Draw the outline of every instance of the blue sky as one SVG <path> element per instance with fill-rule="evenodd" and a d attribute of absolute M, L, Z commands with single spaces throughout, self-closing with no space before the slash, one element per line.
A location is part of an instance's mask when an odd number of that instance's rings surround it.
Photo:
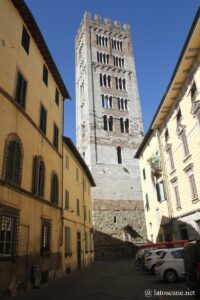
<path fill-rule="evenodd" d="M 32 12 L 37 22 L 67 87 L 72 99 L 71 101 L 65 101 L 65 119 L 64 134 L 70 137 L 75 142 L 76 137 L 75 110 L 75 36 L 85 11 L 90 11 L 93 17 L 96 13 L 104 19 L 107 15 L 112 21 L 119 20 L 122 24 L 129 23 L 131 27 L 135 59 L 144 126 L 145 132 L 147 131 L 158 105 L 166 89 L 188 33 L 197 10 L 200 4 L 200 0 L 103 0 L 74 0 L 70 1 L 62 0 L 25 0 Z"/>

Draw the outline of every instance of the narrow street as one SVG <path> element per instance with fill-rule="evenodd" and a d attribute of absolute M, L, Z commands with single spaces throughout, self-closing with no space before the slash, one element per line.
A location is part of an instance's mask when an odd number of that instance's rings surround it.
<path fill-rule="evenodd" d="M 97 262 L 85 269 L 76 271 L 67 275 L 63 278 L 46 284 L 36 290 L 32 290 L 27 293 L 19 295 L 12 300 L 82 300 L 116 300 L 120 299 L 123 300 L 144 299 L 148 298 L 153 299 L 164 299 L 168 300 L 179 299 L 191 299 L 192 296 L 169 296 L 151 295 L 151 290 L 154 295 L 154 289 L 156 292 L 163 291 L 186 291 L 185 282 L 179 282 L 175 284 L 168 284 L 158 280 L 155 276 L 143 272 L 135 267 L 133 260 L 124 260 L 122 261 L 113 261 Z M 145 295 L 145 290 L 148 290 L 146 297 Z"/>

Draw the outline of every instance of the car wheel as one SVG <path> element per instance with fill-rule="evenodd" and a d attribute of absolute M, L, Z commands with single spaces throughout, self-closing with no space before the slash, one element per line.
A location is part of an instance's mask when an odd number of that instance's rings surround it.
<path fill-rule="evenodd" d="M 154 264 L 151 268 L 151 273 L 154 274 L 155 274 L 155 266 Z"/>
<path fill-rule="evenodd" d="M 173 270 L 167 270 L 164 275 L 164 280 L 168 282 L 168 283 L 172 283 L 176 282 L 178 278 L 177 273 Z"/>

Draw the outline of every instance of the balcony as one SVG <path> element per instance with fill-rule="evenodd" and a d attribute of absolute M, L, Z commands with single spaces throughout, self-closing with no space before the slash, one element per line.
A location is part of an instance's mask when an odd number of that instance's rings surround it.
<path fill-rule="evenodd" d="M 149 164 L 151 168 L 152 174 L 154 176 L 157 178 L 161 177 L 162 173 L 161 162 L 160 157 L 157 155 L 152 155 L 147 161 Z"/>

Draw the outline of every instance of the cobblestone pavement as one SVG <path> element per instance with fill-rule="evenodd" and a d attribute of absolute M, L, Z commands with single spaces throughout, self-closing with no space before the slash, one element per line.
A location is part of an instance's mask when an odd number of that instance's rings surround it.
<path fill-rule="evenodd" d="M 179 282 L 175 284 L 168 284 L 159 280 L 154 276 L 137 269 L 132 260 L 125 260 L 121 261 L 114 261 L 96 262 L 87 268 L 85 269 L 76 271 L 58 280 L 47 283 L 36 290 L 32 290 L 25 294 L 21 294 L 14 298 L 11 299 L 16 300 L 120 300 L 155 299 L 176 300 L 174 299 L 193 300 L 192 296 L 174 296 L 154 295 L 156 290 L 156 293 L 172 291 L 172 292 L 177 291 L 185 292 L 186 290 L 184 282 Z M 148 297 L 145 296 L 145 290 L 148 290 L 147 295 Z"/>

